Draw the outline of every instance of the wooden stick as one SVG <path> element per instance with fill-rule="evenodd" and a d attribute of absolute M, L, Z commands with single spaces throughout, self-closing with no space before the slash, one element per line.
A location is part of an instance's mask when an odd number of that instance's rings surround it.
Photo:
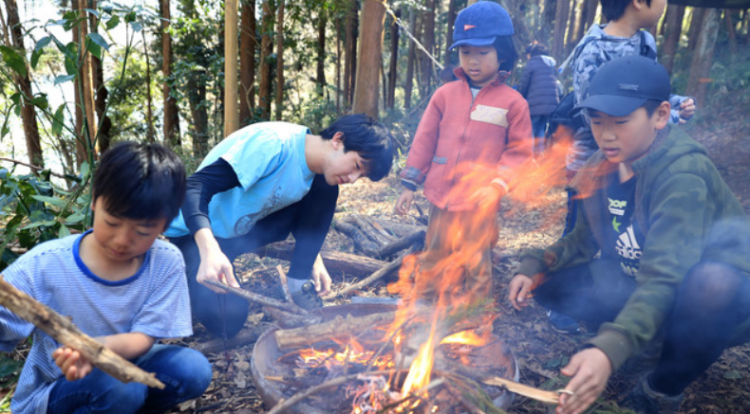
<path fill-rule="evenodd" d="M 279 349 L 286 349 L 309 346 L 315 343 L 336 338 L 346 338 L 373 327 L 391 323 L 395 320 L 395 312 L 376 313 L 361 317 L 351 317 L 344 318 L 338 317 L 330 321 L 315 325 L 304 326 L 297 328 L 281 330 L 277 330 L 274 334 Z"/>
<path fill-rule="evenodd" d="M 377 252 L 378 256 L 382 258 L 390 256 L 400 251 L 417 243 L 423 244 L 425 239 L 426 231 L 421 229 L 416 231 L 408 236 L 397 240 L 387 244 L 381 247 Z"/>
<path fill-rule="evenodd" d="M 347 253 L 326 249 L 321 249 L 320 254 L 326 267 L 330 273 L 336 272 L 349 277 L 365 277 L 371 274 L 388 263 L 366 256 Z M 295 243 L 285 241 L 268 244 L 254 252 L 260 256 L 271 257 L 288 261 L 292 259 Z"/>
<path fill-rule="evenodd" d="M 287 278 L 286 274 L 281 266 L 282 265 L 278 265 L 277 270 L 279 274 L 280 282 L 284 296 L 289 307 L 293 309 L 293 313 L 300 314 L 306 314 L 307 312 L 301 308 L 293 301 L 292 296 L 289 290 Z"/>
<path fill-rule="evenodd" d="M 366 278 L 345 288 L 340 291 L 329 294 L 322 298 L 324 300 L 332 300 L 337 298 L 346 296 L 351 293 L 364 287 L 367 286 L 400 268 L 404 258 L 415 251 L 413 247 L 406 252 L 402 254 L 397 258 Z"/>
<path fill-rule="evenodd" d="M 341 385 L 350 381 L 356 380 L 361 374 L 354 374 L 350 375 L 338 377 L 298 393 L 287 399 L 282 399 L 269 411 L 265 414 L 279 414 L 283 412 L 309 396 L 310 396 L 322 390 Z M 386 371 L 379 371 L 371 372 L 370 375 L 378 375 L 380 374 L 385 375 L 390 373 L 394 370 L 388 370 Z"/>
<path fill-rule="evenodd" d="M 217 338 L 205 343 L 197 343 L 193 348 L 206 355 L 222 352 L 226 350 L 236 348 L 253 343 L 257 340 L 260 335 L 259 329 L 245 329 L 235 336 L 225 341 L 223 338 Z"/>
<path fill-rule="evenodd" d="M 258 294 L 239 288 L 235 288 L 213 280 L 206 280 L 205 283 L 221 288 L 229 292 L 251 301 L 259 303 L 263 305 L 279 309 L 300 315 L 307 315 L 308 312 L 298 307 L 293 307 L 286 303 Z"/>
<path fill-rule="evenodd" d="M 559 391 L 549 391 L 536 388 L 527 385 L 521 384 L 511 380 L 498 377 L 490 377 L 482 380 L 482 382 L 488 385 L 492 385 L 502 387 L 513 393 L 533 399 L 548 404 L 559 404 Z"/>
<path fill-rule="evenodd" d="M 464 396 L 463 396 L 461 392 L 448 382 L 446 382 L 445 386 L 449 393 L 455 397 L 471 414 L 487 414 Z"/>
<path fill-rule="evenodd" d="M 31 323 L 57 341 L 79 352 L 95 366 L 115 378 L 125 383 L 138 382 L 148 386 L 161 389 L 165 387 L 163 383 L 157 379 L 153 373 L 148 373 L 118 355 L 94 339 L 84 333 L 68 319 L 14 287 L 3 279 L 0 274 L 0 304 L 21 318 Z"/>

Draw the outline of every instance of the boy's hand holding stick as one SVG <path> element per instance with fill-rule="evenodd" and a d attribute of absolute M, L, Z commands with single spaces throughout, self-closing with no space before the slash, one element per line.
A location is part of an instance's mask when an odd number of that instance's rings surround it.
<path fill-rule="evenodd" d="M 68 319 L 9 284 L 0 276 L 0 304 L 21 318 L 33 324 L 57 341 L 68 347 L 76 350 L 96 367 L 122 382 L 127 383 L 135 381 L 151 387 L 162 389 L 166 387 L 152 373 L 148 373 L 118 355 L 94 339 L 84 333 Z"/>

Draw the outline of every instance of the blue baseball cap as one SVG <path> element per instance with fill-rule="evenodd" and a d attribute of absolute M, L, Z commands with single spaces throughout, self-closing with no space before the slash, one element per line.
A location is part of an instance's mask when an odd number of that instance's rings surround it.
<path fill-rule="evenodd" d="M 615 59 L 602 65 L 592 79 L 588 89 L 587 96 L 577 107 L 591 109 L 616 117 L 626 116 L 645 104 L 647 100 L 669 101 L 671 90 L 670 78 L 666 69 L 654 60 L 640 55 L 632 55 Z"/>
<path fill-rule="evenodd" d="M 496 3 L 491 1 L 483 1 L 474 4 L 466 8 L 459 13 L 455 22 L 453 34 L 453 43 L 450 48 L 450 50 L 463 45 L 474 46 L 492 46 L 497 36 L 506 36 L 514 34 L 512 22 L 509 14 L 503 7 Z"/>

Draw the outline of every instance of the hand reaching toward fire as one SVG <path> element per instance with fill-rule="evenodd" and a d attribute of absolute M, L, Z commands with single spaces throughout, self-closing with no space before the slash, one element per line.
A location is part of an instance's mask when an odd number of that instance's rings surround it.
<path fill-rule="evenodd" d="M 571 359 L 568 365 L 561 369 L 562 374 L 572 378 L 565 389 L 568 393 L 561 393 L 560 402 L 556 410 L 556 414 L 581 414 L 597 399 L 604 389 L 612 372 L 611 362 L 605 353 L 597 348 L 589 348 L 575 354 Z"/>
<path fill-rule="evenodd" d="M 322 257 L 318 254 L 315 261 L 313 265 L 312 273 L 312 277 L 316 292 L 317 292 L 320 297 L 327 295 L 331 292 L 330 290 L 332 282 L 331 278 L 323 262 Z"/>
<path fill-rule="evenodd" d="M 478 206 L 480 210 L 484 210 L 488 208 L 496 209 L 499 201 L 505 194 L 505 189 L 492 185 L 491 185 L 477 189 L 470 197 L 470 202 L 474 203 Z"/>
<path fill-rule="evenodd" d="M 408 189 L 404 189 L 397 200 L 395 206 L 395 212 L 399 215 L 403 215 L 407 214 L 410 209 L 412 203 L 414 198 L 414 191 Z"/>
<path fill-rule="evenodd" d="M 528 306 L 527 298 L 529 297 L 534 284 L 533 279 L 525 275 L 519 273 L 514 276 L 509 284 L 508 293 L 509 300 L 514 308 L 520 311 L 524 307 Z"/>

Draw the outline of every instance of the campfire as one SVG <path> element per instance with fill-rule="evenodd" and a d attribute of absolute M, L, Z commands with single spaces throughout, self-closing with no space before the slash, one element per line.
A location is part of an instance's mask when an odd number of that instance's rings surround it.
<path fill-rule="evenodd" d="M 266 404 L 275 407 L 268 413 L 350 413 L 354 414 L 427 413 L 500 413 L 510 405 L 515 392 L 552 403 L 557 402 L 557 393 L 533 389 L 517 383 L 519 374 L 515 359 L 500 337 L 492 333 L 492 323 L 496 315 L 491 301 L 465 281 L 465 269 L 477 264 L 484 248 L 495 243 L 495 228 L 486 224 L 495 220 L 495 205 L 485 205 L 476 215 L 472 230 L 481 237 L 465 238 L 466 224 L 448 229 L 449 254 L 427 267 L 419 254 L 406 255 L 402 260 L 398 281 L 388 286 L 388 292 L 402 299 L 402 305 L 355 304 L 324 307 L 311 316 L 295 310 L 283 311 L 281 306 L 274 306 L 275 319 L 281 323 L 292 322 L 293 327 L 275 328 L 266 332 L 258 339 L 253 354 L 252 369 L 255 382 Z M 565 152 L 564 146 L 551 148 L 546 159 L 535 161 L 524 167 L 529 170 L 519 175 L 525 180 L 511 184 L 515 194 L 530 201 L 555 185 L 550 179 L 552 169 L 561 166 L 560 158 Z M 489 169 L 476 169 L 467 179 L 472 183 L 487 183 L 482 177 Z"/>

